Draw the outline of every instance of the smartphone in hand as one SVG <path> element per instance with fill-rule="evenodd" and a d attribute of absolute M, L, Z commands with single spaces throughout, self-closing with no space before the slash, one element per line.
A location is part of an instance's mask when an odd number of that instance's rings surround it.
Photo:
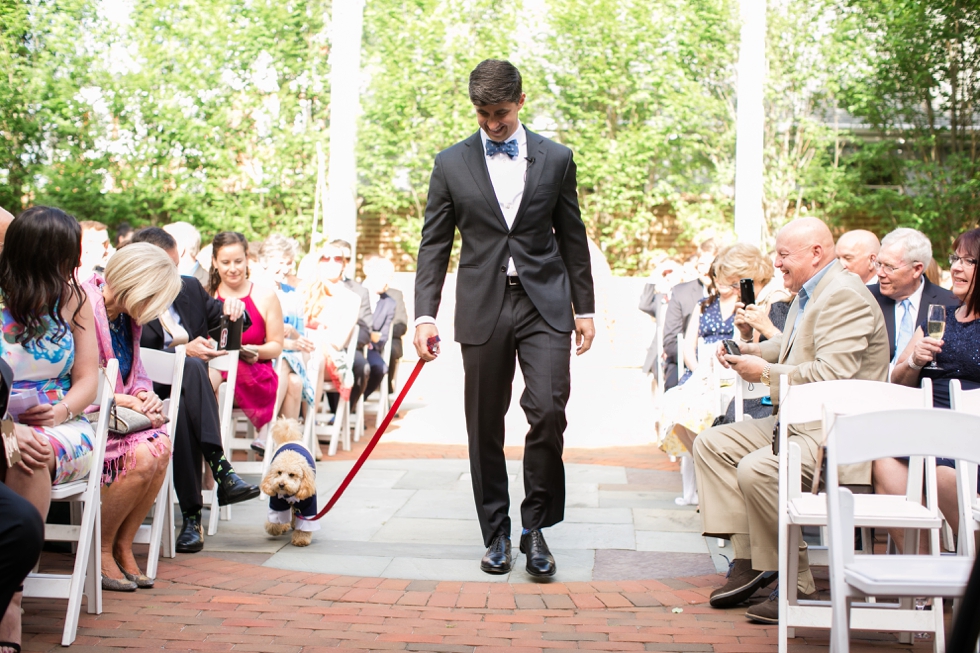
<path fill-rule="evenodd" d="M 740 300 L 743 305 L 747 306 L 755 303 L 756 299 L 755 296 L 753 279 L 748 278 L 744 278 L 739 280 L 740 296 Z"/>
<path fill-rule="evenodd" d="M 740 356 L 741 354 L 740 349 L 735 341 L 730 339 L 725 339 L 727 340 L 723 340 L 723 345 L 727 354 L 735 356 Z"/>
<path fill-rule="evenodd" d="M 245 362 L 250 364 L 258 361 L 259 355 L 258 349 L 250 345 L 242 345 L 240 352 L 240 358 Z"/>

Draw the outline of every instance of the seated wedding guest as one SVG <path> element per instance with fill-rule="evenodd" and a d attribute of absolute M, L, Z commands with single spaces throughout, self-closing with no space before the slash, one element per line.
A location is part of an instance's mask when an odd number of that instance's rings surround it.
<path fill-rule="evenodd" d="M 171 456 L 171 441 L 164 429 L 163 403 L 155 393 L 140 359 L 140 338 L 143 324 L 159 317 L 173 302 L 181 287 L 180 278 L 172 262 L 162 250 L 147 243 L 136 243 L 124 247 L 112 256 L 106 266 L 104 279 L 97 275 L 83 285 L 92 305 L 99 353 L 98 364 L 103 367 L 112 357 L 118 360 L 119 370 L 115 391 L 115 405 L 143 414 L 150 422 L 149 428 L 124 435 L 111 435 L 108 441 L 102 473 L 101 512 L 101 565 L 103 590 L 128 591 L 153 586 L 153 581 L 139 570 L 132 549 L 134 537 L 152 505 L 166 476 Z"/>
<path fill-rule="evenodd" d="M 209 283 L 209 270 L 201 265 L 197 258 L 201 248 L 201 234 L 191 223 L 179 221 L 166 225 L 162 228 L 176 240 L 179 261 L 178 270 L 182 276 L 191 276 L 195 278 L 201 283 L 202 287 L 207 288 Z"/>
<path fill-rule="evenodd" d="M 661 446 L 668 454 L 676 456 L 689 455 L 694 439 L 699 432 L 710 426 L 718 415 L 720 396 L 719 374 L 714 368 L 714 359 L 698 360 L 697 354 L 699 341 L 710 344 L 733 338 L 736 305 L 739 300 L 739 280 L 745 278 L 752 279 L 755 287 L 763 289 L 773 276 L 773 268 L 768 258 L 757 248 L 751 245 L 740 243 L 720 250 L 709 273 L 711 280 L 708 297 L 702 300 L 691 319 L 685 338 L 685 362 L 689 369 L 676 386 L 665 393 L 660 404 L 661 412 L 657 419 L 661 432 Z M 694 484 L 693 469 L 687 464 L 689 471 L 682 470 L 682 478 L 686 485 L 683 504 L 693 502 Z"/>
<path fill-rule="evenodd" d="M 102 274 L 108 259 L 113 252 L 107 226 L 101 222 L 90 220 L 80 221 L 82 232 L 81 260 L 77 276 L 80 282 L 85 282 L 94 274 Z"/>
<path fill-rule="evenodd" d="M 877 285 L 869 288 L 883 311 L 890 347 L 890 358 L 894 364 L 898 355 L 902 353 L 911 339 L 916 325 L 925 323 L 929 304 L 948 305 L 957 304 L 957 300 L 951 292 L 930 282 L 922 272 L 932 258 L 932 247 L 928 238 L 919 231 L 908 228 L 899 228 L 889 233 L 882 239 L 881 246 L 875 265 L 879 281 Z"/>
<path fill-rule="evenodd" d="M 949 381 L 958 378 L 964 390 L 980 388 L 980 362 L 977 355 L 980 343 L 980 287 L 977 262 L 980 258 L 980 229 L 973 229 L 959 235 L 953 243 L 954 254 L 949 257 L 953 281 L 952 293 L 955 298 L 945 309 L 945 327 L 941 339 L 926 336 L 923 330 L 923 322 L 919 322 L 909 343 L 900 355 L 890 378 L 893 383 L 916 387 L 921 385 L 921 378 L 931 378 L 933 386 L 933 406 L 941 408 L 950 408 Z M 908 474 L 908 459 L 898 460 L 889 458 L 875 461 L 873 465 L 873 480 L 876 494 L 905 494 Z M 956 496 L 954 460 L 938 457 L 937 462 L 938 504 L 955 534 L 958 527 L 958 502 Z M 904 543 L 904 531 L 889 531 L 901 551 Z"/>
<path fill-rule="evenodd" d="M 260 244 L 258 254 L 259 264 L 264 268 L 268 279 L 274 286 L 282 308 L 284 324 L 283 358 L 287 363 L 284 373 L 285 378 L 280 379 L 280 385 L 286 389 L 280 413 L 285 418 L 298 418 L 302 404 L 312 405 L 314 392 L 313 385 L 306 373 L 306 356 L 314 350 L 314 343 L 305 336 L 305 325 L 300 294 L 295 292 L 296 286 L 289 283 L 295 260 L 295 241 L 278 234 L 271 234 Z"/>
<path fill-rule="evenodd" d="M 319 262 L 314 277 L 304 282 L 305 286 L 302 290 L 304 313 L 309 328 L 313 330 L 309 335 L 316 344 L 318 352 L 325 357 L 325 378 L 329 378 L 339 391 L 339 401 L 348 401 L 352 393 L 352 388 L 344 383 L 346 371 L 353 362 L 346 357 L 349 338 L 357 336 L 358 313 L 360 309 L 360 297 L 344 285 L 341 279 L 345 260 L 340 249 L 332 245 L 321 247 Z M 354 384 L 359 383 L 355 375 Z"/>
<path fill-rule="evenodd" d="M 775 267 L 782 272 L 786 289 L 797 294 L 789 311 L 784 332 L 762 343 L 740 343 L 741 356 L 726 355 L 720 346 L 717 353 L 720 364 L 731 367 L 744 381 L 769 385 L 774 408 L 778 412 L 780 378 L 785 374 L 792 385 L 819 381 L 849 378 L 885 381 L 888 373 L 888 339 L 881 310 L 860 277 L 846 272 L 835 256 L 833 236 L 826 225 L 816 218 L 799 218 L 782 228 L 777 234 Z M 708 600 L 713 608 L 730 608 L 745 602 L 759 589 L 773 582 L 778 568 L 778 459 L 771 448 L 776 415 L 714 427 L 698 434 L 692 453 L 696 466 L 703 536 L 731 539 L 735 556 L 724 586 L 713 591 Z M 789 426 L 790 440 L 800 445 L 802 478 L 805 488 L 812 482 L 817 449 L 822 441 L 820 424 Z M 751 606 L 745 616 L 760 623 L 778 623 L 778 597 L 771 595 L 770 600 Z M 794 590 L 807 598 L 816 592 L 804 546 L 800 551 L 799 573 Z M 869 484 L 870 464 L 841 470 L 841 484 Z"/>
<path fill-rule="evenodd" d="M 130 243 L 135 232 L 132 226 L 127 222 L 120 222 L 116 228 L 116 238 L 115 247 L 118 249 Z"/>
<path fill-rule="evenodd" d="M 98 379 L 98 350 L 94 335 L 92 309 L 73 275 L 79 261 L 81 230 L 75 219 L 59 209 L 39 206 L 27 210 L 11 222 L 4 237 L 6 245 L 0 253 L 0 290 L 3 345 L 0 354 L 13 373 L 13 391 L 36 394 L 41 403 L 16 416 L 15 432 L 23 460 L 7 470 L 4 456 L 0 456 L 0 478 L 6 486 L 31 503 L 42 517 L 47 517 L 52 485 L 83 479 L 92 471 L 94 428 L 79 414 L 96 398 Z M 15 594 L 0 625 L 0 640 L 12 641 L 3 635 L 15 625 L 19 633 L 21 594 Z"/>
<path fill-rule="evenodd" d="M 876 285 L 878 280 L 875 264 L 880 247 L 879 239 L 870 231 L 858 229 L 846 232 L 839 237 L 835 249 L 837 257 L 845 269 L 859 276 L 866 285 Z"/>
<path fill-rule="evenodd" d="M 394 273 L 394 265 L 387 259 L 377 255 L 366 258 L 363 265 L 365 274 L 364 285 L 368 290 L 373 318 L 371 337 L 368 354 L 368 363 L 383 369 L 387 364 L 389 392 L 393 390 L 392 381 L 395 375 L 397 362 L 403 355 L 402 338 L 407 331 L 408 325 L 407 312 L 402 292 L 389 286 Z M 388 362 L 383 360 L 383 353 L 389 337 L 391 338 L 391 348 Z M 365 397 L 371 394 L 373 388 L 365 392 Z"/>
<path fill-rule="evenodd" d="M 672 290 L 663 325 L 657 328 L 663 328 L 663 355 L 665 359 L 665 389 L 670 389 L 678 384 L 677 367 L 677 335 L 686 332 L 691 316 L 701 300 L 707 297 L 707 286 L 710 282 L 709 273 L 717 251 L 717 247 L 713 239 L 707 239 L 699 247 L 696 266 L 699 277 L 692 281 L 676 285 Z"/>
<path fill-rule="evenodd" d="M 272 421 L 278 389 L 278 378 L 271 362 L 282 353 L 284 326 L 281 307 L 275 291 L 250 282 L 247 259 L 249 244 L 242 233 L 225 231 L 215 235 L 212 244 L 212 267 L 210 277 L 209 292 L 218 299 L 234 298 L 242 300 L 251 319 L 251 325 L 243 332 L 234 395 L 235 404 L 241 409 L 257 431 Z M 251 447 L 259 453 L 265 453 L 265 440 L 257 437 Z M 217 375 L 212 373 L 212 384 L 217 387 Z"/>
<path fill-rule="evenodd" d="M 204 545 L 202 518 L 202 459 L 206 462 L 217 485 L 219 506 L 230 505 L 254 498 L 260 494 L 258 486 L 246 483 L 235 472 L 223 451 L 217 401 L 209 378 L 208 361 L 227 353 L 215 349 L 208 339 L 209 330 L 220 326 L 223 314 L 236 321 L 244 315 L 244 304 L 238 299 L 228 299 L 223 303 L 209 296 L 197 279 L 191 276 L 181 276 L 181 289 L 173 303 L 160 317 L 144 325 L 140 341 L 141 348 L 172 351 L 177 345 L 184 345 L 186 353 L 177 421 L 173 428 L 173 480 L 183 521 L 175 546 L 178 552 L 189 553 L 201 551 Z M 179 260 L 176 241 L 169 233 L 159 227 L 148 227 L 135 232 L 132 243 L 145 242 L 161 248 L 176 265 Z M 154 389 L 163 400 L 170 396 L 170 385 L 154 384 Z"/>
<path fill-rule="evenodd" d="M 358 336 L 358 347 L 354 363 L 355 384 L 351 394 L 351 412 L 355 411 L 358 400 L 362 393 L 366 396 L 375 390 L 379 386 L 384 374 L 383 361 L 376 357 L 373 364 L 367 360 L 367 348 L 370 343 L 373 318 L 371 307 L 370 293 L 364 286 L 347 275 L 352 259 L 352 247 L 346 240 L 336 239 L 329 243 L 340 250 L 344 260 L 344 264 L 342 281 L 345 286 L 359 296 L 361 301 L 358 318 L 359 331 Z"/>
<path fill-rule="evenodd" d="M 21 604 L 23 588 L 23 582 L 39 559 L 44 541 L 44 521 L 34 505 L 0 482 L 0 614 L 4 615 L 0 625 L 0 652 L 5 653 L 21 653 Z"/>

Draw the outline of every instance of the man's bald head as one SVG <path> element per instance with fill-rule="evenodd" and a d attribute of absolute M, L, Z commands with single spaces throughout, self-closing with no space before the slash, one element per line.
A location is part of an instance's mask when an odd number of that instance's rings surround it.
<path fill-rule="evenodd" d="M 852 230 L 841 235 L 837 242 L 836 253 L 838 258 L 846 269 L 858 275 L 866 284 L 877 278 L 874 264 L 877 258 L 880 247 L 880 242 L 875 234 L 866 230 Z"/>
<path fill-rule="evenodd" d="M 13 215 L 1 207 L 0 208 L 0 250 L 2 248 L 6 232 L 10 224 L 14 219 Z"/>
<path fill-rule="evenodd" d="M 784 287 L 797 293 L 807 281 L 835 259 L 833 236 L 825 223 L 818 219 L 809 217 L 795 220 L 783 227 L 777 235 L 775 267 L 784 274 Z"/>

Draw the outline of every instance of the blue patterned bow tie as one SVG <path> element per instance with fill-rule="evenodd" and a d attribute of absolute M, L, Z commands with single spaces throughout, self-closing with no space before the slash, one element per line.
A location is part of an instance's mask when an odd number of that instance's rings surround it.
<path fill-rule="evenodd" d="M 486 156 L 491 157 L 499 153 L 505 153 L 513 160 L 519 156 L 519 150 L 516 138 L 502 143 L 487 139 L 486 144 Z"/>

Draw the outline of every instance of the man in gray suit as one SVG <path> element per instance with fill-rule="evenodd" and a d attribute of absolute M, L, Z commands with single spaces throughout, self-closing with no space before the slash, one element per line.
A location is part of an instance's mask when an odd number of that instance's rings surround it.
<path fill-rule="evenodd" d="M 663 328 L 663 353 L 665 360 L 665 373 L 664 390 L 677 386 L 678 379 L 677 368 L 677 336 L 685 332 L 691 316 L 700 301 L 707 296 L 707 287 L 710 281 L 709 273 L 717 251 L 717 247 L 713 239 L 707 239 L 699 246 L 697 263 L 698 279 L 675 286 L 671 291 L 663 326 L 658 324 L 658 328 Z"/>
<path fill-rule="evenodd" d="M 720 346 L 717 355 L 722 364 L 735 370 L 746 381 L 770 386 L 775 415 L 711 428 L 697 435 L 692 454 L 695 462 L 704 535 L 732 540 L 734 557 L 726 585 L 714 591 L 708 600 L 713 607 L 728 608 L 746 601 L 758 589 L 774 581 L 778 567 L 778 460 L 771 447 L 778 412 L 780 376 L 787 376 L 791 385 L 838 379 L 888 380 L 888 341 L 882 312 L 861 278 L 846 271 L 835 257 L 833 236 L 827 226 L 816 218 L 802 218 L 790 223 L 777 234 L 775 267 L 784 274 L 784 287 L 797 294 L 787 316 L 784 332 L 762 343 L 751 344 L 752 328 L 735 317 L 741 340 L 741 356 L 726 355 Z M 822 432 L 819 423 L 790 426 L 790 440 L 800 445 L 803 484 L 811 483 Z M 778 624 L 778 601 L 772 600 L 752 606 L 746 614 L 751 620 Z M 804 548 L 800 553 L 799 593 L 808 597 L 816 591 Z M 870 465 L 842 472 L 842 483 L 870 483 Z"/>
<path fill-rule="evenodd" d="M 874 264 L 877 270 L 878 284 L 869 288 L 882 309 L 889 339 L 890 360 L 894 362 L 911 340 L 916 327 L 922 325 L 924 332 L 928 332 L 925 326 L 929 305 L 957 306 L 959 302 L 952 292 L 930 282 L 923 271 L 932 257 L 932 247 L 928 238 L 919 231 L 909 228 L 899 228 L 886 235 L 882 240 L 878 257 Z"/>
<path fill-rule="evenodd" d="M 504 419 L 510 403 L 516 356 L 519 360 L 527 387 L 520 401 L 531 428 L 525 438 L 521 549 L 527 556 L 526 570 L 533 576 L 552 576 L 557 567 L 540 530 L 563 520 L 565 489 L 562 455 L 566 404 L 569 397 L 571 334 L 575 332 L 579 355 L 588 350 L 594 337 L 594 293 L 588 242 L 577 200 L 575 165 L 570 149 L 525 129 L 518 118 L 525 101 L 520 72 L 507 61 L 485 60 L 470 74 L 469 93 L 480 129 L 476 133 L 437 155 L 431 177 L 417 266 L 415 294 L 416 319 L 415 348 L 424 361 L 436 358 L 426 345 L 438 332 L 435 322 L 456 229 L 462 235 L 456 297 L 455 338 L 461 345 L 465 377 L 464 401 L 474 496 L 487 552 L 480 568 L 490 574 L 508 573 L 511 568 L 508 474 L 504 454 Z"/>

